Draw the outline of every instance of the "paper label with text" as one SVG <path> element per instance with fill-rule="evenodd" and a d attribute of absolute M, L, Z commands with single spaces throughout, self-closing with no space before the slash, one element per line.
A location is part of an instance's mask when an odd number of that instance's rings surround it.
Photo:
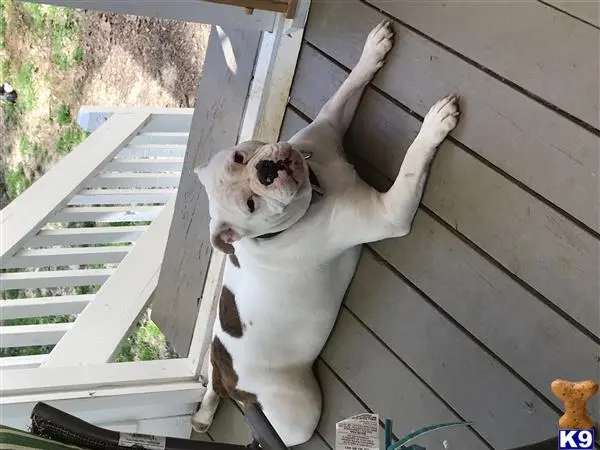
<path fill-rule="evenodd" d="M 355 415 L 336 424 L 336 437 L 335 450 L 380 450 L 379 439 L 379 418 L 377 414 L 364 413 L 364 414 Z"/>
<path fill-rule="evenodd" d="M 142 434 L 130 433 L 120 433 L 119 442 L 119 446 L 126 447 L 141 448 L 149 450 L 164 450 L 166 446 L 166 438 L 163 436 L 158 436 Z"/>

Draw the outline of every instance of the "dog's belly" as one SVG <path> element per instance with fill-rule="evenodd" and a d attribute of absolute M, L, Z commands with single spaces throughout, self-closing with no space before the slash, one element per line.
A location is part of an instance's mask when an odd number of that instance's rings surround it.
<path fill-rule="evenodd" d="M 243 331 L 242 337 L 232 337 L 222 325 L 221 320 L 217 320 L 215 330 L 231 353 L 237 367 L 246 367 L 248 371 L 261 366 L 285 368 L 311 366 L 322 349 L 336 319 L 342 299 L 355 271 L 360 253 L 360 246 L 347 251 L 331 262 L 317 267 L 288 268 L 284 270 L 246 267 L 239 269 L 228 264 L 224 274 L 223 284 L 233 292 Z"/>

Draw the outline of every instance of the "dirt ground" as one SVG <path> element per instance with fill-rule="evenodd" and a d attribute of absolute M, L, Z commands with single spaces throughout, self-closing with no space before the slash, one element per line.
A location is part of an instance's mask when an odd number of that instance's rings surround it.
<path fill-rule="evenodd" d="M 45 173 L 64 153 L 56 150 L 56 144 L 65 133 L 65 125 L 56 120 L 57 110 L 67 107 L 74 123 L 66 126 L 74 130 L 77 113 L 81 105 L 116 106 L 192 107 L 195 103 L 196 89 L 201 74 L 210 29 L 209 25 L 155 19 L 144 17 L 76 10 L 77 34 L 73 39 L 63 39 L 61 51 L 73 55 L 75 47 L 79 51 L 83 50 L 83 58 L 77 63 L 70 63 L 67 70 L 56 65 L 56 37 L 46 14 L 44 24 L 36 29 L 36 15 L 31 13 L 31 4 L 22 7 L 13 0 L 0 0 L 5 8 L 12 7 L 4 39 L 4 48 L 0 48 L 0 62 L 8 62 L 15 73 L 25 64 L 33 64 L 34 107 L 21 114 L 17 122 L 10 124 L 5 111 L 0 108 L 0 186 L 5 187 L 4 180 L 17 173 L 29 184 Z M 0 209 L 9 202 L 7 191 L 0 193 Z M 24 151 L 22 143 L 24 139 L 35 151 Z M 28 93 L 19 92 L 19 99 L 24 99 Z"/>
<path fill-rule="evenodd" d="M 133 16 L 88 12 L 83 14 L 85 59 L 81 70 L 81 104 L 129 106 L 191 107 L 195 102 L 196 88 L 202 69 L 210 27 L 203 24 L 195 24 Z"/>

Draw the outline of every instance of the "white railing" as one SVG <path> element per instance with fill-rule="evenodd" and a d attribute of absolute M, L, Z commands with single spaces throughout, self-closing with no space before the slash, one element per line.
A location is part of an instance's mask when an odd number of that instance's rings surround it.
<path fill-rule="evenodd" d="M 26 429 L 31 410 L 37 401 L 46 401 L 97 424 L 127 420 L 147 420 L 191 414 L 202 397 L 204 388 L 197 378 L 198 361 L 185 358 L 140 362 L 112 363 L 114 355 L 152 299 L 163 258 L 190 128 L 193 110 L 189 109 L 101 109 L 85 108 L 89 118 L 105 117 L 92 134 L 0 213 L 0 252 L 1 258 L 0 291 L 27 290 L 27 298 L 0 300 L 0 349 L 38 346 L 52 346 L 52 351 L 43 355 L 0 357 L 0 402 L 3 424 Z M 10 324 L 10 320 L 45 317 L 64 316 L 63 322 L 26 325 Z M 73 288 L 96 285 L 96 292 L 82 294 Z"/>
<path fill-rule="evenodd" d="M 25 318 L 79 315 L 96 295 L 74 295 L 72 287 L 103 286 L 142 235 L 177 191 L 191 121 L 192 109 L 153 110 L 118 109 L 109 112 L 110 117 L 87 139 L 0 213 L 1 233 L 1 269 L 11 269 L 0 275 L 0 290 L 27 290 L 29 297 L 0 301 L 0 318 L 4 321 Z M 78 323 L 67 322 L 49 324 L 0 326 L 0 348 L 56 345 Z M 0 358 L 0 367 L 18 368 L 20 360 L 29 367 L 43 361 L 44 357 Z M 101 112 L 89 108 L 87 113 L 93 117 Z M 126 287 L 120 294 L 126 298 L 129 292 Z M 162 231 L 166 237 L 168 224 Z"/>

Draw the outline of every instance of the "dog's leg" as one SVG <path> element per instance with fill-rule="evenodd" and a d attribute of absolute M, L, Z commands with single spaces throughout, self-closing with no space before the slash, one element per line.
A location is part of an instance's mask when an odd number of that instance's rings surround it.
<path fill-rule="evenodd" d="M 220 401 L 219 395 L 214 391 L 212 379 L 212 370 L 209 369 L 208 381 L 205 393 L 198 411 L 192 416 L 192 428 L 198 433 L 203 433 L 207 432 L 211 425 Z"/>
<path fill-rule="evenodd" d="M 450 131 L 456 127 L 459 113 L 456 96 L 447 96 L 436 103 L 428 112 L 417 136 L 408 149 L 398 175 L 391 188 L 386 193 L 380 193 L 361 181 L 341 200 L 334 219 L 337 228 L 343 229 L 352 223 L 352 231 L 346 232 L 334 233 L 336 250 L 342 250 L 358 244 L 377 241 L 383 239 L 408 235 L 410 231 L 413 220 L 421 200 L 430 165 L 438 147 Z"/>
<path fill-rule="evenodd" d="M 359 61 L 347 78 L 331 98 L 324 105 L 317 116 L 314 122 L 327 121 L 341 137 L 345 134 L 353 118 L 363 92 L 365 88 L 385 62 L 385 57 L 392 46 L 393 30 L 390 21 L 383 21 L 369 33 Z"/>
<path fill-rule="evenodd" d="M 394 225 L 394 234 L 405 235 L 409 233 L 415 215 L 421 200 L 430 165 L 434 157 L 438 147 L 446 137 L 457 125 L 459 112 L 456 95 L 445 97 L 432 106 L 426 116 L 417 136 L 408 149 L 398 175 L 391 188 L 381 197 L 386 218 Z"/>

